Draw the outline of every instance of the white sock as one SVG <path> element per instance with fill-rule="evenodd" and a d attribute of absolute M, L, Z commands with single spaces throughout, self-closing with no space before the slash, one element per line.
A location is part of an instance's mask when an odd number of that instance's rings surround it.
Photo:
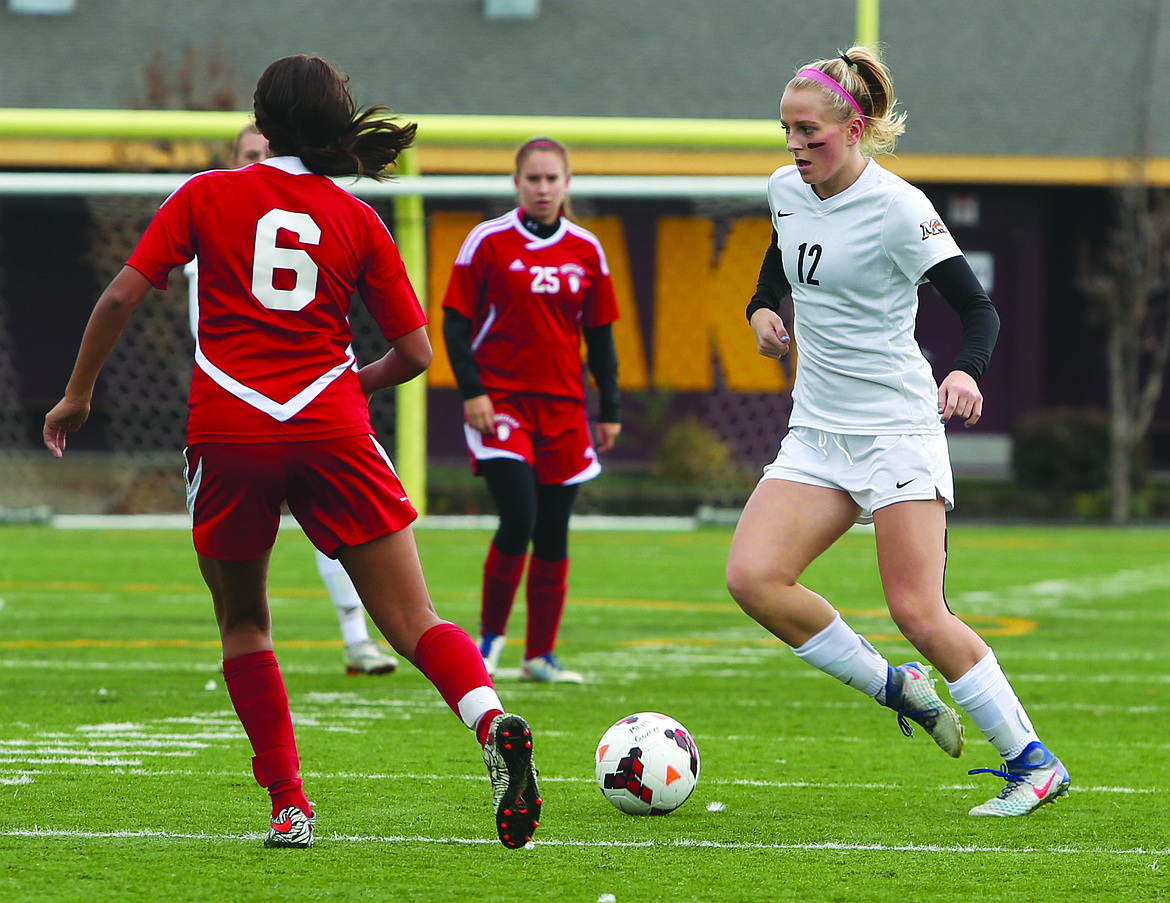
<path fill-rule="evenodd" d="M 494 711 L 504 712 L 505 710 L 493 687 L 489 686 L 480 686 L 466 693 L 457 704 L 458 716 L 469 729 L 475 730 L 483 716 L 489 712 Z"/>
<path fill-rule="evenodd" d="M 802 660 L 875 699 L 884 692 L 889 668 L 889 664 L 868 642 L 845 623 L 837 612 L 832 623 L 793 651 Z"/>
<path fill-rule="evenodd" d="M 353 584 L 341 563 L 315 549 L 318 571 L 329 593 L 338 617 L 344 644 L 347 646 L 370 639 L 364 608 Z"/>
<path fill-rule="evenodd" d="M 1003 672 L 993 651 L 989 650 L 985 657 L 954 682 L 946 682 L 952 699 L 964 710 L 1006 761 L 1017 757 L 1029 743 L 1039 739 L 1028 717 Z"/>

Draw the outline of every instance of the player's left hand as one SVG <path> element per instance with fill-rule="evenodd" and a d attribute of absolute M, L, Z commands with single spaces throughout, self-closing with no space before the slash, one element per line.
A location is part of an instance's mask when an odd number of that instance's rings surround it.
<path fill-rule="evenodd" d="M 603 452 L 611 450 L 614 446 L 622 428 L 620 423 L 597 423 L 598 451 Z"/>
<path fill-rule="evenodd" d="M 56 458 L 61 458 L 65 449 L 67 433 L 77 431 L 88 418 L 90 411 L 90 403 L 74 401 L 64 398 L 46 415 L 43 436 L 45 445 Z"/>
<path fill-rule="evenodd" d="M 938 400 L 940 421 L 947 424 L 953 415 L 964 419 L 967 427 L 975 425 L 981 417 L 983 397 L 973 376 L 961 370 L 955 370 L 950 372 L 939 387 Z"/>

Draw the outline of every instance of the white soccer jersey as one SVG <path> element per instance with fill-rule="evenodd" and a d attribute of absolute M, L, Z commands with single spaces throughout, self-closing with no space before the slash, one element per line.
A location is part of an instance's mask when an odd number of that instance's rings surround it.
<path fill-rule="evenodd" d="M 917 288 L 931 266 L 962 253 L 924 193 L 870 159 L 858 180 L 843 192 L 822 201 L 801 178 L 795 166 L 780 167 L 768 180 L 768 200 L 794 302 L 797 361 L 790 426 L 806 426 L 834 433 L 863 435 L 933 433 L 944 429 L 938 418 L 937 383 L 913 335 L 918 305 Z"/>

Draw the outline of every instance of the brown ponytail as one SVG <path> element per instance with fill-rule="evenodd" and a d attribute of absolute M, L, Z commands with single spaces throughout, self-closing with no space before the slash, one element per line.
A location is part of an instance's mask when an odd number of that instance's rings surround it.
<path fill-rule="evenodd" d="M 297 155 L 311 172 L 329 176 L 363 176 L 381 180 L 386 176 L 385 171 L 414 140 L 417 127 L 415 123 L 398 124 L 390 110 L 382 106 L 372 106 L 359 111 L 348 88 L 348 77 L 317 55 L 297 55 L 280 59 L 269 65 L 258 81 L 254 96 L 254 110 L 257 127 L 268 140 L 273 155 Z"/>

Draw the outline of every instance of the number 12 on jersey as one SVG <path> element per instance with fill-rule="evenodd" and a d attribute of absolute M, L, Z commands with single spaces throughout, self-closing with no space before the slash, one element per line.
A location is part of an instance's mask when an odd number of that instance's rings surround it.
<path fill-rule="evenodd" d="M 813 276 L 820 261 L 822 252 L 822 246 L 818 244 L 809 245 L 802 242 L 799 246 L 798 269 L 798 280 L 810 285 L 820 285 L 819 281 Z M 809 266 L 805 274 L 806 253 Z"/>

